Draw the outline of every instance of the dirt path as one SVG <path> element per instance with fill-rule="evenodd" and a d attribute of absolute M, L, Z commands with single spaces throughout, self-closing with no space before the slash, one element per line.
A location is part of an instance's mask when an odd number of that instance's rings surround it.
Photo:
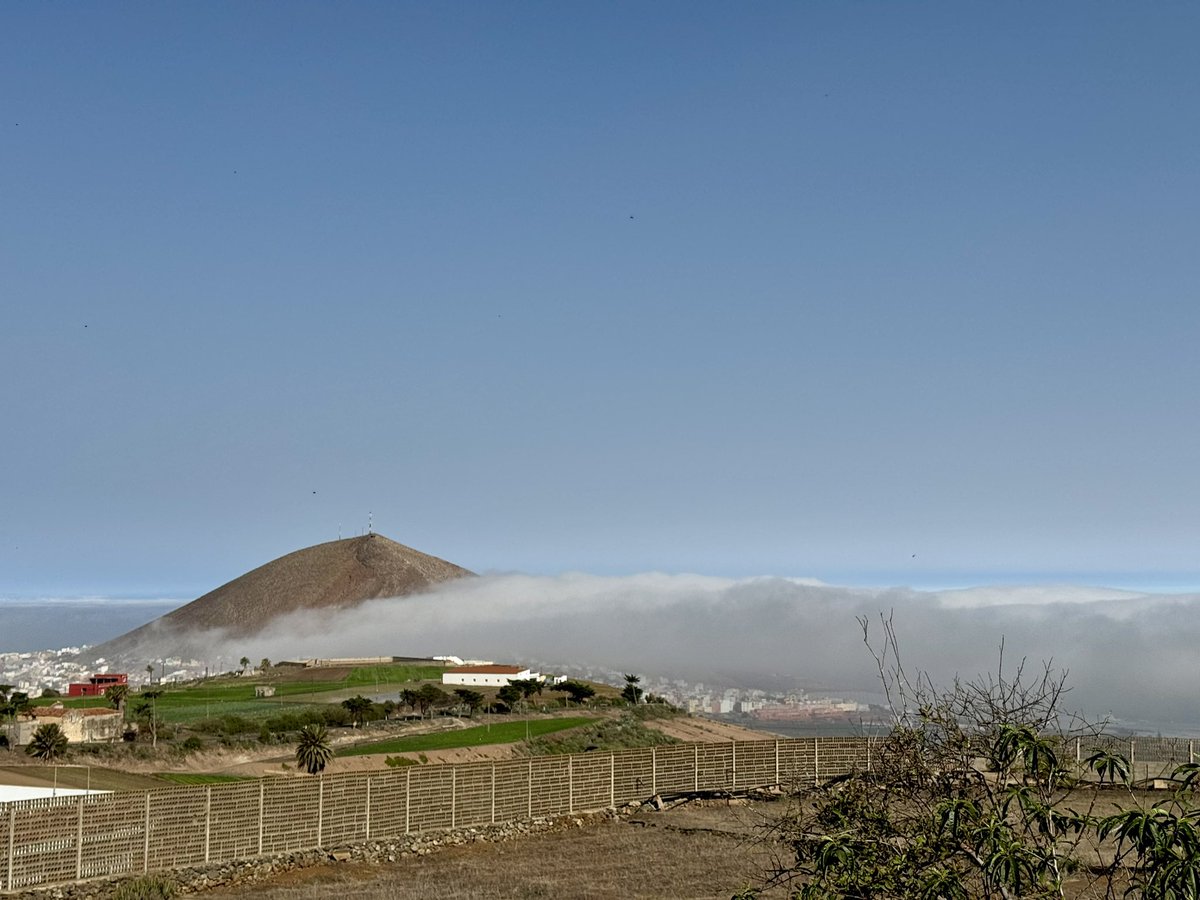
<path fill-rule="evenodd" d="M 768 740 L 774 737 L 770 733 L 701 717 L 690 716 L 676 718 L 644 721 L 645 725 L 684 742 L 720 742 L 758 740 Z"/>

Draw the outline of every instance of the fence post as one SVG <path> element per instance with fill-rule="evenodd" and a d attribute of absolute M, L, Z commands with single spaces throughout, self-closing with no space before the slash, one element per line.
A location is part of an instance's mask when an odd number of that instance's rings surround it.
<path fill-rule="evenodd" d="M 1075 748 L 1076 762 L 1077 766 L 1081 763 L 1082 759 L 1081 754 L 1081 738 L 1077 736 L 1075 743 Z"/>
<path fill-rule="evenodd" d="M 211 797 L 212 789 L 211 785 L 207 785 L 205 793 L 206 797 L 205 822 L 204 851 L 204 860 L 206 864 L 210 861 L 211 819 Z"/>
<path fill-rule="evenodd" d="M 8 846 L 7 869 L 7 891 L 13 891 L 14 869 L 15 837 L 15 826 L 16 808 L 15 804 L 9 803 L 9 810 Z"/>
<path fill-rule="evenodd" d="M 533 763 L 531 758 L 528 763 L 527 771 L 528 773 L 527 810 L 527 818 L 532 818 L 533 781 Z"/>
<path fill-rule="evenodd" d="M 693 759 L 694 771 L 693 788 L 694 792 L 699 792 L 699 743 L 693 745 Z"/>
<path fill-rule="evenodd" d="M 323 774 L 318 776 L 318 796 L 317 837 L 316 846 L 319 847 L 323 846 L 323 795 L 324 777 Z"/>
<path fill-rule="evenodd" d="M 820 783 L 819 766 L 819 738 L 815 737 L 813 739 L 814 761 L 814 785 L 818 787 Z"/>
<path fill-rule="evenodd" d="M 873 742 L 873 738 L 869 736 L 866 739 L 866 768 L 868 775 L 872 770 L 872 757 L 871 753 Z"/>
<path fill-rule="evenodd" d="M 491 823 L 495 825 L 496 819 L 496 765 L 493 761 L 491 765 Z"/>
<path fill-rule="evenodd" d="M 259 788 L 258 832 L 258 855 L 262 856 L 263 850 L 263 844 L 265 797 L 265 782 L 260 779 Z"/>
<path fill-rule="evenodd" d="M 1132 776 L 1136 782 L 1135 763 L 1135 756 L 1136 748 L 1135 741 L 1131 738 L 1129 742 L 1129 757 L 1131 778 Z"/>
<path fill-rule="evenodd" d="M 410 833 L 411 794 L 411 767 L 406 772 L 405 812 L 405 825 L 404 830 L 405 834 Z"/>
<path fill-rule="evenodd" d="M 573 760 L 573 754 L 568 755 L 568 814 L 573 814 L 574 810 Z"/>
<path fill-rule="evenodd" d="M 656 747 L 652 747 L 652 796 L 657 794 L 657 768 Z"/>
<path fill-rule="evenodd" d="M 451 828 L 456 828 L 456 782 L 457 766 L 451 766 Z"/>
<path fill-rule="evenodd" d="M 144 795 L 144 830 L 143 853 L 143 873 L 148 872 L 148 867 L 150 836 L 150 794 L 147 790 Z"/>
<path fill-rule="evenodd" d="M 76 837 L 76 880 L 82 880 L 82 851 L 83 839 L 84 795 L 80 795 L 78 799 L 78 813 Z"/>
<path fill-rule="evenodd" d="M 736 740 L 731 741 L 732 757 L 732 790 L 736 792 L 737 786 L 737 763 Z"/>
<path fill-rule="evenodd" d="M 781 783 L 780 774 L 779 740 L 775 740 L 774 745 L 774 762 L 775 778 L 774 780 L 777 785 Z"/>
<path fill-rule="evenodd" d="M 1189 741 L 1189 763 L 1194 765 L 1195 761 L 1194 741 Z"/>
<path fill-rule="evenodd" d="M 371 838 L 371 777 L 369 774 L 366 780 L 366 794 L 365 803 L 366 807 L 365 814 L 365 838 L 368 842 Z"/>
<path fill-rule="evenodd" d="M 610 752 L 610 806 L 615 809 L 616 808 L 615 797 L 615 752 Z"/>

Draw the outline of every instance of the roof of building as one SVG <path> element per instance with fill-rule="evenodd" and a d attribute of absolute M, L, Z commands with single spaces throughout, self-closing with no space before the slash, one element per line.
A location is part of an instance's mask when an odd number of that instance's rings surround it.
<path fill-rule="evenodd" d="M 60 718 L 72 713 L 87 717 L 121 715 L 118 711 L 110 708 L 96 707 L 70 709 L 58 704 L 48 706 L 35 706 L 30 709 L 29 715 L 35 718 L 44 718 L 49 717 Z"/>
<path fill-rule="evenodd" d="M 456 667 L 446 670 L 450 673 L 471 674 L 493 674 L 516 675 L 526 670 L 525 668 L 509 665 L 480 665 L 478 666 L 464 666 Z"/>

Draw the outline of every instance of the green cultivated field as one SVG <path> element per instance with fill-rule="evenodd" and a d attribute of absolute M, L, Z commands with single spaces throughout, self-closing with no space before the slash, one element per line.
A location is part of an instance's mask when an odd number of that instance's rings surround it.
<path fill-rule="evenodd" d="M 444 666 L 393 665 L 359 667 L 340 678 L 328 680 L 304 679 L 288 679 L 286 671 L 263 678 L 212 679 L 198 684 L 165 688 L 163 695 L 156 700 L 158 715 L 167 723 L 181 723 L 200 720 L 215 716 L 232 715 L 255 717 L 274 714 L 283 711 L 296 712 L 320 700 L 315 695 L 357 688 L 373 693 L 377 685 L 380 692 L 406 685 L 425 680 L 440 680 Z M 276 695 L 268 698 L 256 698 L 255 687 L 264 684 L 273 687 Z M 130 695 L 135 703 L 137 695 Z"/>
<path fill-rule="evenodd" d="M 595 720 L 590 716 L 508 722 L 459 730 L 431 733 L 393 739 L 346 748 L 337 752 L 338 756 L 413 752 L 512 743 L 585 725 Z"/>
<path fill-rule="evenodd" d="M 359 689 L 364 693 L 398 693 L 402 686 L 424 681 L 439 681 L 445 667 L 440 665 L 398 665 L 360 666 L 351 670 L 303 670 L 304 677 L 298 677 L 285 668 L 272 670 L 268 676 L 246 677 L 217 676 L 194 684 L 161 686 L 162 694 L 154 701 L 158 717 L 165 723 L 180 724 L 228 715 L 256 718 L 272 715 L 282 711 L 297 712 L 321 702 L 320 694 Z M 72 708 L 109 706 L 105 697 L 34 699 L 34 705 L 50 705 L 59 701 Z M 274 697 L 256 698 L 255 687 L 267 684 L 275 689 Z M 128 709 L 142 699 L 140 693 L 131 690 L 126 701 Z"/>

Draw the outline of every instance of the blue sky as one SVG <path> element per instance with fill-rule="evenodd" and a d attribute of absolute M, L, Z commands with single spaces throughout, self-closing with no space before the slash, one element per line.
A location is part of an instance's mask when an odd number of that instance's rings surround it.
<path fill-rule="evenodd" d="M 0 596 L 83 594 L 193 596 L 277 555 L 366 527 L 479 571 L 799 575 L 849 583 L 946 584 L 1050 580 L 1195 587 L 1200 444 L 1196 219 L 1200 190 L 1195 43 L 1200 10 L 1183 4 L 229 3 L 6 6 L 0 20 Z"/>

